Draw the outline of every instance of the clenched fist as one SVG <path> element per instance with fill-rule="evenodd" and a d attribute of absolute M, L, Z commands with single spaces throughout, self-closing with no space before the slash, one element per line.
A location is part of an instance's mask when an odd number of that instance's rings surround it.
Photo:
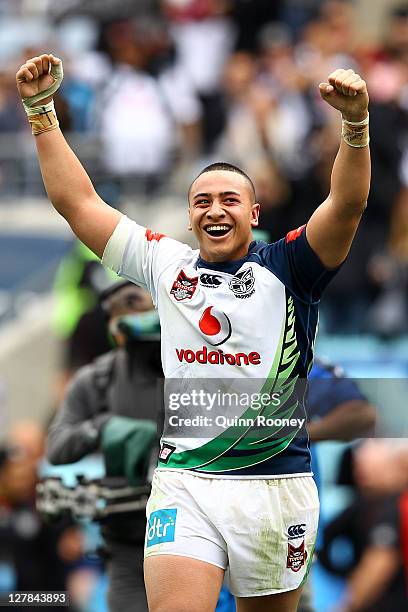
<path fill-rule="evenodd" d="M 18 90 L 23 100 L 34 98 L 36 103 L 41 100 L 42 104 L 46 103 L 51 100 L 52 94 L 47 91 L 55 85 L 54 91 L 58 88 L 62 80 L 62 64 L 60 59 L 50 54 L 43 54 L 43 55 L 29 59 L 21 66 L 16 75 L 16 81 Z M 42 92 L 47 92 L 46 100 L 39 97 Z"/>
<path fill-rule="evenodd" d="M 346 70 L 342 69 L 338 69 L 328 76 L 328 83 L 321 83 L 319 86 L 321 97 L 334 108 L 338 110 L 342 113 L 344 119 L 354 122 L 358 122 L 363 120 L 367 117 L 368 111 L 369 98 L 365 81 L 351 69 Z"/>

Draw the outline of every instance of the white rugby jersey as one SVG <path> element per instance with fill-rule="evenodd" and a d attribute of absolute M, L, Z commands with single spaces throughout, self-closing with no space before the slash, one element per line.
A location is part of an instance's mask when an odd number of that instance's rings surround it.
<path fill-rule="evenodd" d="M 102 262 L 123 277 L 149 290 L 160 315 L 163 369 L 166 380 L 166 415 L 158 468 L 191 470 L 198 474 L 215 477 L 264 478 L 310 473 L 310 454 L 305 426 L 304 387 L 299 381 L 305 380 L 311 365 L 318 317 L 317 307 L 322 291 L 336 272 L 327 270 L 307 242 L 305 226 L 291 232 L 283 239 L 274 243 L 252 242 L 246 257 L 233 262 L 211 263 L 202 260 L 198 250 L 143 227 L 123 216 L 105 248 Z"/>

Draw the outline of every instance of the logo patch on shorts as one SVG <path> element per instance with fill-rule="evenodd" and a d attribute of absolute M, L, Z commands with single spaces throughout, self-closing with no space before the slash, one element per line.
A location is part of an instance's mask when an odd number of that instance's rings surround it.
<path fill-rule="evenodd" d="M 297 547 L 293 545 L 289 542 L 288 545 L 287 563 L 286 567 L 290 569 L 294 572 L 298 572 L 303 566 L 307 558 L 307 552 L 305 549 L 305 544 L 304 539 L 301 544 Z"/>
<path fill-rule="evenodd" d="M 307 524 L 304 523 L 296 525 L 291 525 L 288 529 L 288 538 L 289 540 L 296 539 L 301 537 L 305 535 L 306 529 L 306 525 Z"/>
<path fill-rule="evenodd" d="M 175 529 L 177 514 L 177 509 L 161 509 L 150 514 L 147 529 L 146 547 L 167 542 L 173 542 L 175 539 Z"/>

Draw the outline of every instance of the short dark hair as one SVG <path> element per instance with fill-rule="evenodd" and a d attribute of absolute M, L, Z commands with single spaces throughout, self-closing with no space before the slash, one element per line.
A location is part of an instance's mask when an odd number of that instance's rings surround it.
<path fill-rule="evenodd" d="M 122 279 L 118 281 L 114 281 L 104 290 L 99 294 L 99 303 L 106 318 L 109 319 L 112 315 L 113 311 L 118 308 L 122 308 L 127 306 L 131 308 L 138 299 L 140 299 L 139 294 L 142 290 L 139 286 L 135 285 L 133 282 Z M 126 288 L 129 291 L 122 291 Z"/>
<path fill-rule="evenodd" d="M 254 184 L 250 177 L 239 167 L 234 165 L 227 162 L 215 162 L 205 167 L 197 176 L 192 183 L 187 194 L 190 195 L 192 187 L 195 181 L 202 175 L 209 172 L 218 171 L 224 171 L 233 172 L 238 174 L 244 177 L 250 185 L 251 189 L 253 193 L 254 199 L 256 202 L 256 193 Z"/>

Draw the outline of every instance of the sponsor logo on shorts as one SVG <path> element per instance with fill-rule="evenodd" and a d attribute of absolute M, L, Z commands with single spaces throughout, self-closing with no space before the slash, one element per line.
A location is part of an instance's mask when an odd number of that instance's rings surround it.
<path fill-rule="evenodd" d="M 151 513 L 149 519 L 147 527 L 146 547 L 167 542 L 173 542 L 175 539 L 175 530 L 177 514 L 177 509 L 162 509 Z"/>
<path fill-rule="evenodd" d="M 290 525 L 287 530 L 288 544 L 287 562 L 286 567 L 294 572 L 298 572 L 304 565 L 308 556 L 305 547 L 305 542 L 304 538 L 306 531 L 306 524 L 304 523 Z M 295 545 L 290 542 L 292 540 L 301 540 L 301 544 Z"/>
<path fill-rule="evenodd" d="M 160 462 L 167 463 L 170 458 L 171 454 L 176 450 L 176 447 L 172 445 L 166 443 L 162 443 L 159 455 Z"/>
<path fill-rule="evenodd" d="M 296 539 L 301 537 L 305 535 L 306 529 L 306 524 L 300 524 L 296 525 L 291 525 L 288 529 L 288 538 L 289 540 Z"/>
<path fill-rule="evenodd" d="M 183 270 L 181 270 L 173 284 L 170 293 L 178 301 L 183 301 L 192 298 L 196 290 L 198 283 L 198 276 L 191 278 L 187 276 Z"/>
<path fill-rule="evenodd" d="M 293 545 L 289 542 L 288 547 L 287 562 L 286 567 L 294 572 L 298 572 L 304 565 L 307 558 L 307 552 L 305 549 L 305 544 L 304 539 L 301 544 L 297 547 Z"/>
<path fill-rule="evenodd" d="M 255 280 L 252 268 L 250 267 L 236 274 L 230 282 L 229 287 L 236 297 L 240 299 L 245 299 L 251 297 L 255 292 L 254 286 L 255 284 Z"/>
<path fill-rule="evenodd" d="M 213 288 L 215 289 L 219 287 L 222 283 L 222 277 L 218 275 L 212 274 L 204 273 L 200 275 L 200 284 L 205 287 L 209 288 Z"/>

